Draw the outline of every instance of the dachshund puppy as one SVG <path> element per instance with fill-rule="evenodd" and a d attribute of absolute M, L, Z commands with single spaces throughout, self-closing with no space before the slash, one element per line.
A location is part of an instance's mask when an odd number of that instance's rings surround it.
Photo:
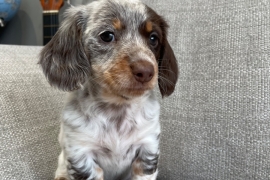
<path fill-rule="evenodd" d="M 154 88 L 158 85 L 162 96 L 168 96 L 173 93 L 178 76 L 178 69 L 175 56 L 167 40 L 167 24 L 162 17 L 138 0 L 99 0 L 83 6 L 73 7 L 66 12 L 64 20 L 55 36 L 41 51 L 39 63 L 51 85 L 65 91 L 70 91 L 66 104 L 63 110 L 59 140 L 62 151 L 59 157 L 58 166 L 55 176 L 55 180 L 155 180 L 158 172 L 157 168 L 159 153 L 160 126 L 159 121 L 159 104 L 154 94 Z"/>

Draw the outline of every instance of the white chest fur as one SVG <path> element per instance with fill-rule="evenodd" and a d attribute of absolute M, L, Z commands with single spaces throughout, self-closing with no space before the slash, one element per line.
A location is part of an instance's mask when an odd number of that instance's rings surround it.
<path fill-rule="evenodd" d="M 144 145 L 153 143 L 155 149 L 158 144 L 157 137 L 160 133 L 159 116 L 159 103 L 151 96 L 132 103 L 126 106 L 120 107 L 113 106 L 111 107 L 105 104 L 101 104 L 94 101 L 78 101 L 74 99 L 71 99 L 64 110 L 63 115 L 62 129 L 60 135 L 60 142 L 66 151 L 66 156 L 71 156 L 74 158 L 89 157 L 89 159 L 93 158 L 105 172 L 105 176 L 116 177 L 130 167 L 131 164 L 139 150 Z M 86 158 L 85 163 L 87 164 L 88 158 Z M 83 103 L 88 102 L 88 104 Z"/>

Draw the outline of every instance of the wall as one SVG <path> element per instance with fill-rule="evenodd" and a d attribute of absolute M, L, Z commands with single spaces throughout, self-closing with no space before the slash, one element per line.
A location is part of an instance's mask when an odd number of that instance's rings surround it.
<path fill-rule="evenodd" d="M 0 29 L 0 44 L 5 44 L 28 45 L 43 45 L 43 35 L 42 8 L 39 0 L 21 0 L 21 5 L 19 10 L 15 17 L 8 23 L 7 23 L 6 27 Z M 75 5 L 85 4 L 89 3 L 92 0 L 70 0 L 71 4 L 77 6 Z M 61 9 L 59 13 L 59 18 L 61 23 L 63 13 L 69 6 L 66 2 L 63 7 Z"/>

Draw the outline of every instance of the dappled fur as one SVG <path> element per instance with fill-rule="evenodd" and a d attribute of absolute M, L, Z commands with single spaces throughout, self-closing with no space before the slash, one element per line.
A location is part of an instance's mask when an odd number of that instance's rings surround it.
<path fill-rule="evenodd" d="M 167 24 L 161 16 L 138 0 L 99 0 L 84 6 L 70 8 L 65 15 L 65 19 L 55 36 L 41 51 L 39 64 L 51 85 L 65 91 L 70 91 L 63 111 L 59 139 L 62 150 L 59 159 L 55 179 L 118 180 L 154 180 L 157 176 L 157 168 L 159 153 L 160 126 L 159 121 L 159 104 L 155 97 L 153 88 L 158 84 L 162 96 L 170 96 L 174 90 L 178 75 L 178 69 L 176 59 L 167 39 Z M 101 38 L 104 32 L 110 32 L 114 37 L 108 42 Z"/>

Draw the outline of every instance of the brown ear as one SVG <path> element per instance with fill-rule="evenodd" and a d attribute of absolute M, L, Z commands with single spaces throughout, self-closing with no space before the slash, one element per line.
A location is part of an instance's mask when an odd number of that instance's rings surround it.
<path fill-rule="evenodd" d="M 57 87 L 62 90 L 71 91 L 79 88 L 84 82 L 89 73 L 90 62 L 86 54 L 82 40 L 83 33 L 86 23 L 87 17 L 84 15 L 82 7 L 77 7 L 75 8 L 71 8 L 66 12 L 64 21 L 57 32 L 51 40 L 42 50 L 40 54 L 39 64 L 40 64 L 50 84 Z"/>
<path fill-rule="evenodd" d="M 171 47 L 166 38 L 164 38 L 164 40 L 163 44 L 161 48 L 161 55 L 159 61 L 159 77 L 158 81 L 159 87 L 162 97 L 171 95 L 173 92 L 175 88 L 176 83 L 178 78 L 178 68 L 177 61 L 175 57 L 174 53 Z"/>

